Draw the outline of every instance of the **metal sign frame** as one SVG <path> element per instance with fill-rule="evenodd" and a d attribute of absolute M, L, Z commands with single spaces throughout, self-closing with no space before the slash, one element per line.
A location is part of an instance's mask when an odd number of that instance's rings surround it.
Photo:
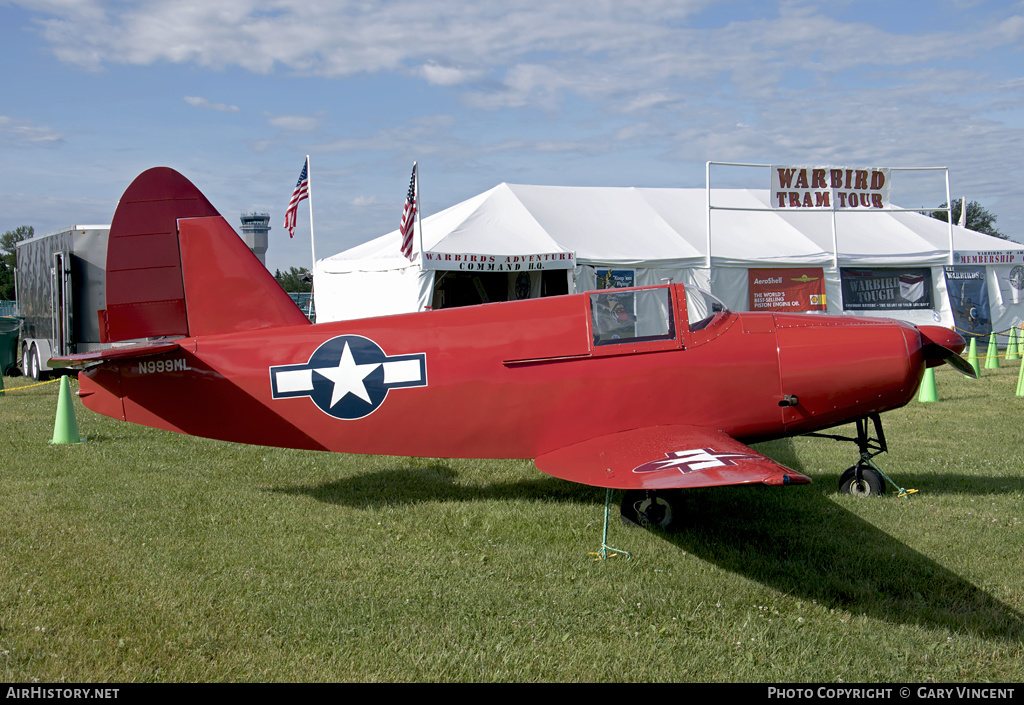
<path fill-rule="evenodd" d="M 940 171 L 944 172 L 946 195 L 946 207 L 899 208 L 887 207 L 865 211 L 849 209 L 843 212 L 923 212 L 947 211 L 949 248 L 948 257 L 948 264 L 954 264 L 954 252 L 952 210 L 948 167 L 888 167 L 890 172 L 905 171 L 917 171 L 921 172 Z M 707 250 L 706 265 L 710 270 L 712 256 L 711 251 L 712 239 L 711 216 L 713 210 L 753 211 L 776 212 L 777 208 L 745 208 L 722 206 L 716 206 L 711 203 L 711 166 L 720 166 L 769 169 L 774 165 L 764 164 L 708 161 L 706 165 L 706 246 Z M 835 199 L 831 199 L 830 204 L 833 252 L 833 267 L 838 269 L 838 238 L 835 215 L 836 211 Z M 814 210 L 826 210 L 823 208 Z"/>

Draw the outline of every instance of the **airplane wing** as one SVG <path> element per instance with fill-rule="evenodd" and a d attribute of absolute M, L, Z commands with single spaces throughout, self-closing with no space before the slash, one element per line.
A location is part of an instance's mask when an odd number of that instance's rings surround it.
<path fill-rule="evenodd" d="M 175 341 L 161 341 L 157 342 L 144 342 L 118 345 L 111 348 L 90 352 L 68 355 L 51 359 L 48 363 L 53 369 L 64 368 L 87 368 L 108 361 L 151 356 L 175 351 L 181 346 Z"/>
<path fill-rule="evenodd" d="M 720 431 L 694 426 L 658 426 L 631 430 L 598 437 L 543 454 L 535 459 L 535 465 L 541 471 L 562 479 L 605 488 L 657 490 L 757 483 L 769 485 L 802 484 L 811 482 L 810 478 L 787 468 Z"/>

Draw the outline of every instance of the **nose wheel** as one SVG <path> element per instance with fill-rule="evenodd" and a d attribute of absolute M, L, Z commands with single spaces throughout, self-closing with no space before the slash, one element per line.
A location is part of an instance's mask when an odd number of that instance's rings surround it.
<path fill-rule="evenodd" d="M 810 433 L 805 435 L 857 443 L 861 459 L 853 466 L 844 471 L 839 480 L 839 490 L 841 494 L 865 497 L 885 494 L 888 480 L 898 491 L 898 496 L 902 497 L 918 492 L 914 489 L 904 489 L 895 483 L 876 466 L 872 460 L 875 456 L 887 451 L 887 446 L 879 414 L 872 414 L 856 421 L 857 438 L 851 438 L 842 436 L 818 433 Z M 874 438 L 870 435 L 873 427 Z"/>
<path fill-rule="evenodd" d="M 886 490 L 885 478 L 880 472 L 866 463 L 862 461 L 847 469 L 841 476 L 839 482 L 839 490 L 841 494 L 867 497 L 884 494 Z"/>

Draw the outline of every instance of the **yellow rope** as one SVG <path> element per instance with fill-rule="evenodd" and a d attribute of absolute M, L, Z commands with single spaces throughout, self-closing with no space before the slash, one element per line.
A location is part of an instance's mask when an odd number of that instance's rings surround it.
<path fill-rule="evenodd" d="M 60 376 L 57 379 L 51 380 L 21 387 L 13 388 L 2 388 L 2 391 L 8 392 L 15 391 L 32 388 L 54 383 L 60 381 Z"/>
<path fill-rule="evenodd" d="M 980 335 L 968 330 L 960 328 L 954 325 L 953 329 L 958 332 L 963 333 L 977 337 L 979 339 L 986 336 L 990 336 L 992 334 L 982 334 Z M 994 331 L 995 335 L 1000 336 L 1006 336 L 1014 334 L 1014 332 L 1019 327 L 1015 326 L 1011 326 L 1011 328 L 1004 332 Z"/>

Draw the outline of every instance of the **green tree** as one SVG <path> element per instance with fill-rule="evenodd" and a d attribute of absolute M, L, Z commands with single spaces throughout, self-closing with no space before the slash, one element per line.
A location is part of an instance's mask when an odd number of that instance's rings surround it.
<path fill-rule="evenodd" d="M 295 293 L 310 292 L 312 289 L 312 278 L 307 268 L 303 268 L 290 267 L 286 273 L 282 273 L 279 269 L 275 271 L 275 278 L 287 293 Z"/>
<path fill-rule="evenodd" d="M 999 231 L 993 226 L 998 217 L 985 209 L 978 201 L 972 201 L 967 204 L 967 215 L 965 227 L 971 230 L 987 234 L 1002 239 L 1010 239 Z M 952 219 L 954 223 L 959 223 L 962 209 L 963 199 L 955 200 L 952 207 Z M 949 214 L 945 211 L 938 210 L 930 213 L 932 217 L 949 223 Z M 948 203 L 942 203 L 939 208 L 946 208 Z"/>
<path fill-rule="evenodd" d="M 16 265 L 16 244 L 21 241 L 32 238 L 34 234 L 34 228 L 30 226 L 20 226 L 14 230 L 8 231 L 0 235 L 0 300 L 12 300 L 16 298 L 14 283 L 14 269 Z"/>

